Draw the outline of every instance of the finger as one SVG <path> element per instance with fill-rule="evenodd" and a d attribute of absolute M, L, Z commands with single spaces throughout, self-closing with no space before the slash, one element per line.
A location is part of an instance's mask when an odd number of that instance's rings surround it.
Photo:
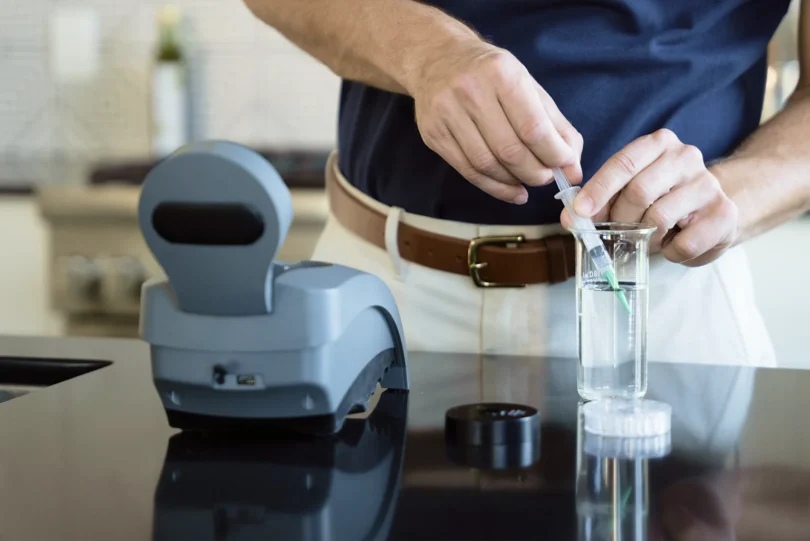
<path fill-rule="evenodd" d="M 622 222 L 640 222 L 645 214 L 651 206 L 677 186 L 685 182 L 699 173 L 702 164 L 683 163 L 679 161 L 679 154 L 674 152 L 664 152 L 659 158 L 633 178 L 621 191 L 610 211 L 611 220 Z"/>
<path fill-rule="evenodd" d="M 583 138 L 577 131 L 572 134 L 562 133 L 563 138 L 571 147 L 575 156 L 575 162 L 561 169 L 573 185 L 580 185 L 583 179 L 583 174 L 581 164 L 581 158 L 583 147 Z"/>
<path fill-rule="evenodd" d="M 607 205 L 606 205 L 595 214 L 591 218 L 593 222 L 597 223 L 602 222 L 606 222 L 610 221 L 610 210 L 615 201 L 619 196 L 619 194 L 615 194 L 611 199 Z"/>
<path fill-rule="evenodd" d="M 494 167 L 493 158 L 521 182 L 529 186 L 538 186 L 548 184 L 553 178 L 551 170 L 543 164 L 539 160 L 519 137 L 510 123 L 503 108 L 499 104 L 497 96 L 494 92 L 481 91 L 477 92 L 466 91 L 457 95 L 460 111 L 451 111 L 449 117 L 454 119 L 450 128 L 460 133 L 471 128 L 458 118 L 468 117 L 482 136 L 489 151 L 480 155 L 467 154 L 468 158 L 476 168 L 485 168 L 481 172 L 492 177 L 491 171 Z M 462 147 L 467 153 L 467 149 L 462 143 Z"/>
<path fill-rule="evenodd" d="M 669 130 L 659 130 L 653 134 L 637 139 L 612 156 L 583 187 L 574 202 L 574 209 L 578 214 L 589 217 L 605 206 L 609 200 L 630 182 L 639 173 L 654 162 L 667 150 L 680 144 L 676 136 Z"/>
<path fill-rule="evenodd" d="M 591 219 L 595 223 L 610 221 L 609 211 L 613 202 L 611 201 L 605 208 L 596 213 Z M 571 217 L 571 212 L 566 208 L 564 208 L 560 214 L 560 223 L 564 228 L 573 225 L 574 221 Z M 561 220 L 567 220 L 564 222 Z"/>
<path fill-rule="evenodd" d="M 712 262 L 722 255 L 729 247 L 721 245 L 711 249 L 695 259 L 685 261 L 681 264 L 688 267 L 698 267 L 703 266 Z"/>
<path fill-rule="evenodd" d="M 663 240 L 672 228 L 679 224 L 682 230 L 686 229 L 691 221 L 690 215 L 709 205 L 719 194 L 714 185 L 714 179 L 707 174 L 685 183 L 677 186 L 667 194 L 657 200 L 648 208 L 639 221 L 655 226 L 656 230 L 650 238 L 650 248 L 652 252 L 656 252 L 661 248 Z"/>
<path fill-rule="evenodd" d="M 721 200 L 719 203 L 703 211 L 684 228 L 662 249 L 662 253 L 666 259 L 678 263 L 696 262 L 705 254 L 712 250 L 716 249 L 721 252 L 730 246 L 733 241 L 735 226 L 737 219 L 737 208 L 729 200 Z"/>
<path fill-rule="evenodd" d="M 521 183 L 520 179 L 510 172 L 488 146 L 478 128 L 469 116 L 459 108 L 459 112 L 446 121 L 448 128 L 466 156 L 468 162 L 480 173 L 488 177 L 508 184 L 517 185 Z"/>
<path fill-rule="evenodd" d="M 539 186 L 547 184 L 553 179 L 552 171 L 542 164 L 527 146 L 520 139 L 513 129 L 501 107 L 496 102 L 486 113 L 483 117 L 476 118 L 474 124 L 483 137 L 491 155 L 512 175 L 521 182 L 529 186 Z"/>
<path fill-rule="evenodd" d="M 570 211 L 565 207 L 561 213 L 561 225 L 567 228 L 573 225 L 573 220 Z M 609 221 L 608 211 L 608 207 L 596 214 L 591 220 L 596 223 Z"/>
<path fill-rule="evenodd" d="M 528 199 L 528 193 L 525 187 L 519 184 L 515 185 L 504 183 L 480 173 L 467 159 L 460 146 L 446 126 L 435 129 L 441 135 L 433 139 L 430 147 L 435 151 L 469 182 L 490 195 L 503 201 L 518 204 L 524 204 Z"/>
<path fill-rule="evenodd" d="M 535 82 L 535 90 L 538 94 L 542 103 L 553 124 L 563 139 L 572 149 L 574 156 L 574 163 L 563 168 L 564 172 L 572 184 L 580 184 L 583 176 L 581 165 L 581 158 L 584 145 L 583 137 L 560 111 L 555 102 L 551 97 L 539 84 Z"/>
<path fill-rule="evenodd" d="M 573 226 L 573 220 L 567 208 L 563 208 L 560 218 L 560 222 L 563 228 L 567 229 Z"/>
<path fill-rule="evenodd" d="M 562 209 L 561 214 L 561 225 L 566 228 L 570 227 L 574 225 L 572 217 L 570 212 L 567 207 Z M 605 222 L 609 222 L 608 208 L 609 210 L 610 204 L 604 209 L 602 210 L 593 217 L 592 220 L 594 223 Z"/>
<path fill-rule="evenodd" d="M 527 76 L 519 84 L 506 88 L 499 93 L 498 98 L 509 122 L 516 134 L 545 167 L 550 168 L 568 166 L 576 160 L 571 148 L 557 131 L 533 85 L 534 80 Z"/>
<path fill-rule="evenodd" d="M 580 146 L 577 154 L 578 156 L 575 162 L 572 164 L 561 169 L 566 175 L 572 185 L 581 185 L 583 178 L 583 173 L 580 160 L 581 158 L 582 147 Z"/>

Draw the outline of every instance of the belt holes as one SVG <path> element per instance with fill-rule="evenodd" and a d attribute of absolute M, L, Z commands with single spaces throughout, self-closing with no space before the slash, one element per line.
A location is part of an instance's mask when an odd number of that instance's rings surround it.
<path fill-rule="evenodd" d="M 405 247 L 410 248 L 410 241 L 406 240 L 404 242 Z"/>
<path fill-rule="evenodd" d="M 463 261 L 461 256 L 456 256 L 456 258 L 457 262 L 462 263 Z"/>
<path fill-rule="evenodd" d="M 433 257 L 433 251 L 429 249 L 428 251 L 428 255 L 429 257 Z"/>

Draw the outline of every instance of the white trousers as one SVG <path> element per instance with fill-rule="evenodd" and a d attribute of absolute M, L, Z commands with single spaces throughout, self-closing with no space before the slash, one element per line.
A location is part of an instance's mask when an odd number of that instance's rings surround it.
<path fill-rule="evenodd" d="M 406 213 L 400 209 L 387 207 L 357 190 L 337 171 L 338 181 L 365 204 L 387 215 L 386 250 L 368 243 L 345 228 L 331 214 L 314 251 L 313 259 L 349 266 L 377 275 L 390 287 L 400 311 L 408 348 L 412 351 L 427 351 L 565 357 L 577 357 L 575 280 L 553 285 L 540 284 L 521 288 L 478 289 L 469 277 L 435 270 L 401 259 L 397 250 L 396 235 L 398 224 L 404 223 L 429 231 L 468 240 L 478 236 L 523 233 L 529 240 L 563 232 L 561 226 L 498 226 L 470 224 L 436 219 Z M 758 366 L 775 366 L 774 350 L 756 305 L 746 254 L 741 248 L 733 248 L 713 263 L 699 268 L 690 268 L 669 262 L 660 256 L 651 256 L 650 267 L 647 355 L 649 361 Z M 337 161 L 334 153 L 327 166 L 337 170 Z"/>

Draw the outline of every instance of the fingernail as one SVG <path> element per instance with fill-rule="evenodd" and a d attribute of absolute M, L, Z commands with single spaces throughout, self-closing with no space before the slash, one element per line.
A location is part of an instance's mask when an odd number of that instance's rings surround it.
<path fill-rule="evenodd" d="M 586 217 L 590 217 L 593 210 L 594 204 L 593 200 L 589 196 L 580 194 L 574 199 L 574 208 L 575 212 L 581 216 Z"/>
<path fill-rule="evenodd" d="M 525 204 L 527 202 L 528 198 L 528 193 L 525 191 L 513 199 L 512 203 L 519 205 Z"/>

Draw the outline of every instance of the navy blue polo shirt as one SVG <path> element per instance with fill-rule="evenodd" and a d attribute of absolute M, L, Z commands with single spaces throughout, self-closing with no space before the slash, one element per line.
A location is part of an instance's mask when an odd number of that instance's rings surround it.
<path fill-rule="evenodd" d="M 429 2 L 466 23 L 495 44 L 512 52 L 554 99 L 561 111 L 584 137 L 583 170 L 586 182 L 613 153 L 638 137 L 667 126 L 685 142 L 701 148 L 706 162 L 726 155 L 759 125 L 764 94 L 767 44 L 788 9 L 789 0 L 436 0 Z M 412 213 L 458 221 L 489 224 L 541 224 L 558 222 L 560 209 L 554 185 L 529 189 L 529 202 L 521 206 L 501 202 L 470 184 L 423 143 L 415 123 L 413 99 L 354 82 L 343 81 L 340 102 L 338 142 L 340 169 L 354 186 L 382 203 L 398 206 Z"/>

